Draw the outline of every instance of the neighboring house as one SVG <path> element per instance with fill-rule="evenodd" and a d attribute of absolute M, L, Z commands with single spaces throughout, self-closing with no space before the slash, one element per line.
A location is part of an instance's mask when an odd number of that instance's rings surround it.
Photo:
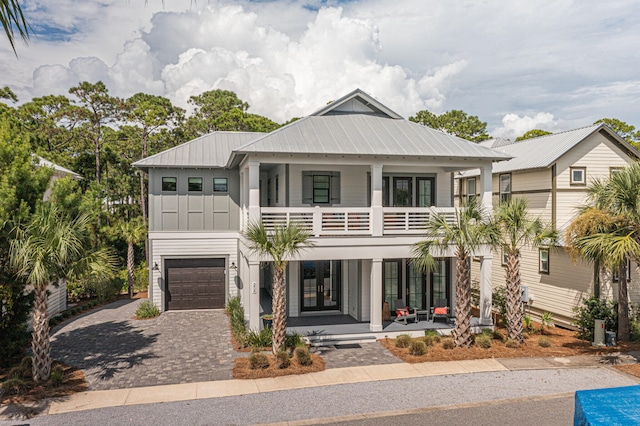
<path fill-rule="evenodd" d="M 47 289 L 49 295 L 48 300 L 48 314 L 50 318 L 67 309 L 67 290 L 66 283 L 64 282 L 57 286 L 50 284 Z M 49 199 L 55 181 L 64 177 L 70 176 L 74 179 L 81 179 L 80 175 L 70 170 L 49 161 L 39 156 L 38 157 L 38 167 L 47 167 L 53 169 L 53 173 L 50 179 L 49 185 L 43 196 L 43 200 L 45 201 Z"/>
<path fill-rule="evenodd" d="M 425 275 L 410 265 L 413 244 L 421 240 L 427 218 L 434 213 L 453 214 L 453 175 L 455 170 L 480 168 L 485 179 L 480 198 L 487 208 L 491 209 L 491 164 L 510 156 L 406 120 L 364 92 L 356 90 L 315 112 L 268 134 L 215 132 L 134 163 L 149 174 L 149 219 L 150 299 L 163 310 L 222 307 L 229 296 L 240 295 L 251 329 L 260 328 L 260 289 L 271 290 L 269 259 L 262 259 L 250 251 L 241 233 L 247 223 L 261 221 L 269 228 L 292 220 L 310 229 L 315 247 L 305 249 L 289 264 L 286 280 L 288 317 L 328 314 L 348 315 L 359 321 L 368 322 L 370 331 L 381 331 L 383 305 L 402 298 L 409 306 L 429 309 L 437 298 L 446 298 L 450 307 L 455 305 L 453 253 L 439 259 L 440 270 Z M 491 261 L 487 256 L 481 288 L 483 307 L 479 321 L 483 324 L 491 324 Z"/>
<path fill-rule="evenodd" d="M 608 127 L 601 124 L 517 142 L 512 142 L 501 139 L 482 142 L 483 146 L 489 147 L 511 156 L 511 160 L 493 164 L 493 187 L 494 203 L 513 197 L 522 197 L 528 200 L 530 213 L 551 224 L 559 231 L 560 239 L 557 247 L 545 247 L 538 249 L 525 249 L 522 253 L 521 265 L 522 285 L 528 287 L 528 293 L 533 295 L 532 312 L 537 315 L 545 311 L 551 312 L 558 324 L 570 325 L 573 315 L 573 309 L 584 298 L 599 290 L 594 285 L 595 279 L 600 281 L 600 292 L 602 297 L 617 299 L 617 285 L 610 273 L 594 272 L 594 267 L 581 261 L 574 263 L 563 248 L 563 233 L 567 226 L 578 215 L 578 208 L 587 203 L 587 186 L 593 179 L 606 179 L 612 173 L 638 160 L 638 152 Z M 458 173 L 456 177 L 456 199 L 478 196 L 478 170 Z M 504 263 L 501 252 L 493 256 L 493 286 L 505 285 Z M 629 293 L 634 307 L 640 302 L 640 289 L 637 269 L 632 267 L 629 275 L 633 281 Z M 473 261 L 471 278 L 477 283 L 479 279 L 478 265 Z"/>

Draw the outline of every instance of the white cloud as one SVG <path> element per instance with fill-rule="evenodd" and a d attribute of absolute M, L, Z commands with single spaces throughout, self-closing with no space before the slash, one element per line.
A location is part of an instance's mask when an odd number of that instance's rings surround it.
<path fill-rule="evenodd" d="M 530 130 L 537 129 L 553 132 L 557 131 L 558 123 L 555 119 L 553 114 L 544 112 L 539 112 L 533 116 L 526 115 L 521 117 L 516 114 L 506 114 L 502 120 L 502 126 L 497 128 L 490 133 L 494 137 L 514 140 L 517 137 L 522 135 Z"/>

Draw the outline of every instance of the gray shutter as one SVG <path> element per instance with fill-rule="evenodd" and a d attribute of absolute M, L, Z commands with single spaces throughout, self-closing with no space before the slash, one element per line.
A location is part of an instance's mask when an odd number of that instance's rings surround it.
<path fill-rule="evenodd" d="M 304 171 L 302 173 L 302 204 L 313 204 L 313 176 L 312 172 Z"/>
<path fill-rule="evenodd" d="M 331 177 L 330 181 L 331 187 L 330 198 L 331 196 L 330 203 L 331 205 L 340 203 L 340 172 L 331 172 Z"/>

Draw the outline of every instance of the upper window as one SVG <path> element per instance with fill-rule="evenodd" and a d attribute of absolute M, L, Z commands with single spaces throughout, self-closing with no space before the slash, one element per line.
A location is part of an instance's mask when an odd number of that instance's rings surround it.
<path fill-rule="evenodd" d="M 586 185 L 586 168 L 584 167 L 571 167 L 570 170 L 570 183 L 573 185 Z"/>
<path fill-rule="evenodd" d="M 549 274 L 549 249 L 547 248 L 540 248 L 539 251 L 539 272 L 542 273 Z"/>
<path fill-rule="evenodd" d="M 203 188 L 203 179 L 200 177 L 189 177 L 188 180 L 188 191 L 195 192 L 202 192 Z"/>
<path fill-rule="evenodd" d="M 275 203 L 278 204 L 279 202 L 279 177 L 277 174 L 275 177 Z"/>
<path fill-rule="evenodd" d="M 502 266 L 506 266 L 508 262 L 508 252 L 504 246 L 501 251 L 501 264 Z"/>
<path fill-rule="evenodd" d="M 302 203 L 307 204 L 333 205 L 340 203 L 340 172 L 320 171 L 302 171 Z"/>
<path fill-rule="evenodd" d="M 499 177 L 499 190 L 500 202 L 505 202 L 511 200 L 511 174 L 500 174 Z"/>
<path fill-rule="evenodd" d="M 228 179 L 226 178 L 214 178 L 213 181 L 213 187 L 214 192 L 228 192 Z"/>
<path fill-rule="evenodd" d="M 313 204 L 328 204 L 330 201 L 330 175 L 313 175 Z"/>
<path fill-rule="evenodd" d="M 631 264 L 630 259 L 626 259 L 626 280 L 629 282 L 631 279 Z M 613 282 L 618 282 L 619 280 L 619 270 L 614 270 L 612 280 L 613 278 Z"/>
<path fill-rule="evenodd" d="M 625 169 L 622 167 L 611 167 L 609 168 L 610 174 L 610 176 L 612 176 L 620 172 Z"/>
<path fill-rule="evenodd" d="M 468 178 L 467 181 L 467 201 L 470 202 L 474 199 L 476 198 L 477 191 L 476 188 L 476 178 Z"/>
<path fill-rule="evenodd" d="M 162 180 L 162 191 L 176 191 L 177 189 L 177 178 L 175 177 L 163 177 Z"/>

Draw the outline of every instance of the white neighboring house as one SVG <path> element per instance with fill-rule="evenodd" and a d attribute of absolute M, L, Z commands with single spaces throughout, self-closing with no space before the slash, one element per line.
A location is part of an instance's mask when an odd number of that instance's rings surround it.
<path fill-rule="evenodd" d="M 271 289 L 269 259 L 262 259 L 249 250 L 241 232 L 248 223 L 262 221 L 268 228 L 293 220 L 311 230 L 315 247 L 306 249 L 289 263 L 286 279 L 288 316 L 344 315 L 367 324 L 371 332 L 383 331 L 383 305 L 400 299 L 412 307 L 427 309 L 440 297 L 451 307 L 455 307 L 453 252 L 441 258 L 439 272 L 422 274 L 409 263 L 413 244 L 422 240 L 425 220 L 435 213 L 454 214 L 453 183 L 455 170 L 480 168 L 480 200 L 491 209 L 491 165 L 510 156 L 415 123 L 409 122 L 361 90 L 355 90 L 312 114 L 267 134 L 228 132 L 214 132 L 134 163 L 149 174 L 149 221 L 150 297 L 160 310 L 222 308 L 229 296 L 240 295 L 251 329 L 260 328 L 260 293 Z M 491 253 L 483 248 L 481 290 L 483 301 L 479 324 L 491 324 Z"/>
<path fill-rule="evenodd" d="M 573 130 L 517 142 L 500 139 L 482 142 L 481 145 L 503 152 L 513 159 L 494 164 L 492 189 L 495 203 L 515 196 L 528 199 L 530 212 L 551 224 L 558 230 L 561 238 L 559 246 L 551 248 L 527 249 L 522 252 L 521 267 L 522 285 L 528 287 L 529 294 L 533 294 L 532 312 L 537 316 L 546 311 L 551 312 L 557 324 L 570 325 L 573 317 L 573 309 L 584 298 L 599 292 L 602 298 L 617 299 L 617 282 L 611 274 L 595 271 L 593 266 L 580 261 L 574 264 L 562 246 L 564 230 L 578 214 L 577 208 L 587 203 L 587 186 L 593 179 L 606 179 L 616 171 L 637 161 L 640 153 L 603 123 Z M 456 175 L 456 199 L 478 196 L 477 183 L 479 170 L 462 172 Z M 629 294 L 632 305 L 636 308 L 640 302 L 640 277 L 634 264 L 629 273 L 632 282 L 629 287 Z M 493 286 L 505 286 L 504 261 L 500 252 L 493 257 Z M 478 281 L 480 276 L 477 262 L 472 262 L 472 280 Z M 598 280 L 601 285 L 594 285 Z"/>
<path fill-rule="evenodd" d="M 67 292 L 66 281 L 57 286 L 51 284 L 47 287 L 48 297 L 48 314 L 50 318 L 67 309 Z M 80 175 L 70 170 L 38 156 L 38 167 L 47 167 L 53 169 L 53 175 L 51 176 L 49 185 L 43 196 L 44 201 L 48 200 L 51 195 L 53 185 L 55 181 L 64 177 L 69 176 L 77 180 L 82 179 Z"/>

